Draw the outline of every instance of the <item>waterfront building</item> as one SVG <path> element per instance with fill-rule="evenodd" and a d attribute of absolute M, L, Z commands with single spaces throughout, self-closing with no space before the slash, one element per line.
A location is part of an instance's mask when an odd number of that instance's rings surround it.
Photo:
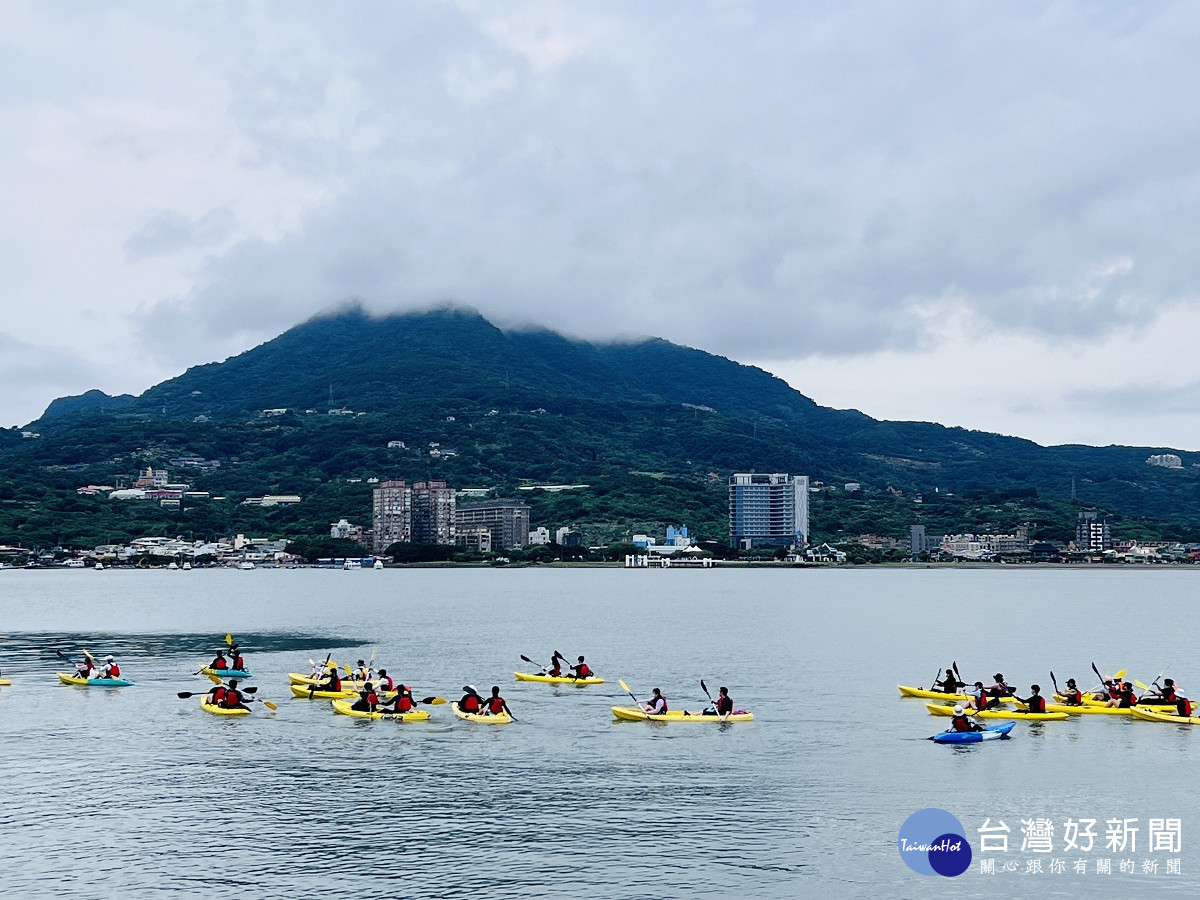
<path fill-rule="evenodd" d="M 549 530 L 546 526 L 541 526 L 528 532 L 528 545 L 546 545 L 551 543 L 551 535 Z"/>
<path fill-rule="evenodd" d="M 530 529 L 530 507 L 522 501 L 510 499 L 497 499 L 459 504 L 455 512 L 455 528 L 460 529 L 476 526 L 485 526 L 490 530 L 492 549 L 497 552 L 520 548 L 526 545 Z"/>
<path fill-rule="evenodd" d="M 1077 550 L 1085 552 L 1101 552 L 1111 549 L 1112 545 L 1110 526 L 1106 519 L 1101 518 L 1095 510 L 1085 510 L 1079 512 L 1076 530 L 1075 543 Z"/>
<path fill-rule="evenodd" d="M 344 539 L 362 543 L 364 536 L 364 530 L 362 526 L 353 525 L 343 518 L 337 522 L 331 524 L 330 531 L 330 537 L 336 539 Z"/>
<path fill-rule="evenodd" d="M 763 547 L 805 547 L 809 538 L 809 477 L 777 473 L 766 474 L 738 473 L 730 476 L 728 481 L 729 501 L 730 546 L 744 549 Z"/>
<path fill-rule="evenodd" d="M 910 530 L 910 538 L 909 551 L 911 558 L 916 559 L 922 553 L 931 553 L 939 550 L 943 540 L 943 535 L 927 535 L 925 525 L 911 525 Z"/>
<path fill-rule="evenodd" d="M 383 482 L 373 490 L 372 523 L 372 550 L 377 554 L 381 554 L 393 543 L 412 543 L 411 488 L 404 480 Z"/>
<path fill-rule="evenodd" d="M 444 481 L 415 482 L 412 487 L 412 542 L 424 544 L 455 544 L 455 491 Z"/>

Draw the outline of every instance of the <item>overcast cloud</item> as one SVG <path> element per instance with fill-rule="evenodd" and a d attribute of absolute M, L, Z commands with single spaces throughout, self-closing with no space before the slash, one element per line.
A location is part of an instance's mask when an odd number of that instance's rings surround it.
<path fill-rule="evenodd" d="M 379 312 L 461 301 L 504 325 L 539 324 L 596 340 L 631 332 L 658 335 L 769 368 L 821 403 L 1060 441 L 1200 447 L 1200 429 L 1186 403 L 1130 408 L 1097 401 L 1148 384 L 1187 397 L 1200 369 L 1179 328 L 1200 325 L 1200 157 L 1193 89 L 1200 81 L 1200 7 L 1184 4 L 531 3 L 15 5 L 0 56 L 0 191 L 0 273 L 8 332 L 27 343 L 70 347 L 101 369 L 121 358 L 125 372 L 68 388 L 136 392 L 186 367 L 245 350 L 316 312 L 352 298 Z M 28 421 L 62 388 L 63 378 L 0 399 L 0 421 Z"/>

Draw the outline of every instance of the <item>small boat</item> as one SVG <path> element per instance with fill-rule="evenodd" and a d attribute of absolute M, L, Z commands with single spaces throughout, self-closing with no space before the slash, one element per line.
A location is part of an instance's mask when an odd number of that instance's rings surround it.
<path fill-rule="evenodd" d="M 206 666 L 200 669 L 201 674 L 229 679 L 247 679 L 252 677 L 252 673 L 248 670 L 224 669 L 216 669 Z"/>
<path fill-rule="evenodd" d="M 64 684 L 89 687 L 117 687 L 130 686 L 134 682 L 124 679 L 118 678 L 114 679 L 104 678 L 95 678 L 85 679 L 81 677 L 69 675 L 65 673 L 56 673 L 60 681 Z"/>
<path fill-rule="evenodd" d="M 184 562 L 180 568 L 185 571 L 190 571 L 192 568 L 192 564 L 189 562 Z"/>
<path fill-rule="evenodd" d="M 253 562 L 245 561 L 240 563 L 237 567 L 240 570 L 253 570 L 256 568 Z"/>
<path fill-rule="evenodd" d="M 988 726 L 982 731 L 962 732 L 948 731 L 929 737 L 933 742 L 950 744 L 971 743 L 1000 739 L 1007 739 L 1009 734 L 1015 726 L 1015 722 L 1010 721 L 998 725 Z"/>
<path fill-rule="evenodd" d="M 451 704 L 452 710 L 457 717 L 464 720 L 481 724 L 494 725 L 508 724 L 513 722 L 512 717 L 506 713 L 502 713 L 495 715 L 490 715 L 475 713 L 463 712 L 456 701 Z"/>
<path fill-rule="evenodd" d="M 223 716 L 244 716 L 250 714 L 250 709 L 246 708 L 227 708 L 212 704 L 208 700 L 207 696 L 201 698 L 200 703 L 200 708 L 206 712 L 214 715 Z"/>
<path fill-rule="evenodd" d="M 614 706 L 610 708 L 617 720 L 631 721 L 678 722 L 716 724 L 724 724 L 730 722 L 747 722 L 755 720 L 753 713 L 743 710 L 736 710 L 723 718 L 714 714 L 706 715 L 699 711 L 669 711 L 664 714 L 649 714 L 640 709 L 618 706 Z"/>
<path fill-rule="evenodd" d="M 980 718 L 1021 720 L 1030 721 L 1061 721 L 1070 718 L 1067 712 L 1053 711 L 1039 713 L 1001 708 L 979 710 L 966 710 L 965 713 L 969 716 Z M 931 715 L 949 717 L 954 715 L 953 707 L 932 703 L 926 703 L 927 708 Z"/>
<path fill-rule="evenodd" d="M 100 562 L 96 562 L 92 569 L 99 571 L 105 569 L 104 565 Z"/>
<path fill-rule="evenodd" d="M 380 570 L 384 568 L 383 560 L 376 559 L 372 567 L 375 570 Z"/>
<path fill-rule="evenodd" d="M 353 701 L 346 699 L 331 699 L 331 705 L 335 712 L 339 714 L 353 717 L 375 719 L 390 719 L 405 722 L 426 721 L 430 719 L 430 714 L 427 710 L 414 709 L 404 713 L 397 713 L 371 712 L 353 709 Z"/>
<path fill-rule="evenodd" d="M 592 685 L 605 683 L 605 679 L 597 677 L 577 678 L 570 676 L 555 676 L 514 672 L 514 677 L 519 681 L 537 682 L 557 684 Z"/>

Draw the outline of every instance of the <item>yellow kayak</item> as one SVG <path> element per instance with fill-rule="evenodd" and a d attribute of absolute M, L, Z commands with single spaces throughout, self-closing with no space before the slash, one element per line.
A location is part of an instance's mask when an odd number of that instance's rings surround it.
<path fill-rule="evenodd" d="M 241 708 L 226 708 L 212 704 L 208 700 L 207 696 L 201 698 L 200 703 L 200 708 L 206 712 L 214 715 L 223 716 L 242 716 L 250 714 L 250 710 Z"/>
<path fill-rule="evenodd" d="M 1134 717 L 1147 721 L 1159 722 L 1182 725 L 1200 725 L 1200 716 L 1183 717 L 1178 715 L 1148 709 L 1144 709 L 1139 706 L 1128 710 Z"/>
<path fill-rule="evenodd" d="M 1071 716 L 1092 715 L 1103 715 L 1132 717 L 1133 708 L 1123 708 L 1090 705 L 1078 706 L 1063 704 L 1047 703 L 1046 708 L 1048 712 L 1064 712 Z"/>
<path fill-rule="evenodd" d="M 340 691 L 333 691 L 317 690 L 299 685 L 291 684 L 290 689 L 294 697 L 305 699 L 341 699 L 346 698 L 357 699 L 360 694 L 360 689 L 344 689 Z M 388 692 L 379 691 L 380 696 L 390 697 L 395 696 L 396 691 Z"/>
<path fill-rule="evenodd" d="M 617 706 L 611 707 L 613 715 L 618 719 L 629 721 L 712 723 L 722 724 L 728 722 L 746 722 L 754 720 L 754 715 L 746 711 L 736 711 L 725 717 L 714 715 L 705 715 L 699 711 L 669 711 L 664 714 L 649 714 L 640 709 Z"/>
<path fill-rule="evenodd" d="M 898 685 L 901 697 L 913 697 L 925 699 L 966 702 L 971 699 L 971 695 L 960 693 L 949 693 L 903 685 Z M 1002 703 L 1011 701 L 1011 696 L 999 698 Z"/>
<path fill-rule="evenodd" d="M 1034 713 L 1008 709 L 990 709 L 981 711 L 966 711 L 971 717 L 1035 721 L 1060 721 L 1070 718 L 1066 712 L 1058 712 Z M 950 717 L 954 716 L 953 707 L 930 703 L 926 705 L 931 715 Z"/>
<path fill-rule="evenodd" d="M 10 679 L 0 678 L 0 686 L 11 686 L 12 683 Z"/>
<path fill-rule="evenodd" d="M 1175 710 L 1175 703 L 1154 703 L 1150 702 L 1142 703 L 1140 702 L 1136 705 L 1141 708 L 1153 710 Z M 1096 700 L 1092 694 L 1085 694 L 1083 698 L 1083 705 L 1094 707 L 1106 707 L 1108 700 Z M 1060 694 L 1055 694 L 1054 698 L 1060 702 L 1066 698 Z M 1107 707 L 1111 709 L 1115 709 L 1118 707 Z"/>
<path fill-rule="evenodd" d="M 522 681 L 537 682 L 557 684 L 590 685 L 606 683 L 604 679 L 599 677 L 577 678 L 569 676 L 555 676 L 514 672 L 515 680 Z"/>
<path fill-rule="evenodd" d="M 81 686 L 118 687 L 128 686 L 134 683 L 125 679 L 94 678 L 86 679 L 78 676 L 74 676 L 63 673 L 56 673 L 60 681 L 65 684 Z"/>
<path fill-rule="evenodd" d="M 461 719 L 482 724 L 495 725 L 508 724 L 514 721 L 509 714 L 503 712 L 497 715 L 489 715 L 463 712 L 456 701 L 451 704 L 454 714 Z"/>
<path fill-rule="evenodd" d="M 287 675 L 290 684 L 311 686 L 318 683 L 324 682 L 326 678 L 319 678 L 294 672 Z M 350 686 L 357 686 L 361 689 L 362 682 L 344 676 L 342 679 L 343 684 Z"/>
<path fill-rule="evenodd" d="M 377 712 L 369 712 L 352 709 L 353 701 L 346 699 L 331 699 L 331 705 L 336 713 L 347 716 L 374 719 L 388 719 L 406 722 L 425 721 L 431 719 L 428 710 L 414 709 L 402 714 Z"/>

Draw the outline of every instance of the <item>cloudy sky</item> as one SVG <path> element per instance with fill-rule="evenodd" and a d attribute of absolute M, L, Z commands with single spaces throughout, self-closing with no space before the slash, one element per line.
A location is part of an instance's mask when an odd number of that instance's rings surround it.
<path fill-rule="evenodd" d="M 766 367 L 822 404 L 1063 442 L 1124 443 L 1200 450 L 1200 115 L 1200 7 L 1187 3 L 539 3 L 8 3 L 0 41 L 0 424 L 27 423 L 55 396 L 89 389 L 135 393 L 192 365 L 236 354 L 349 297 L 379 312 L 461 301 L 503 325 L 537 323 L 593 340 L 648 333 Z"/>

